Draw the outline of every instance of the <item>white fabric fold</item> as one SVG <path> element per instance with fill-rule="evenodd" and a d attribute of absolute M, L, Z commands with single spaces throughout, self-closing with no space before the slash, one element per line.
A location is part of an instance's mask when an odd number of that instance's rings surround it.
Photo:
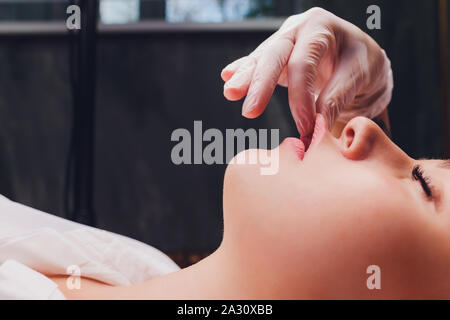
<path fill-rule="evenodd" d="M 74 266 L 80 270 L 81 276 L 93 279 L 113 285 L 128 285 L 146 280 L 150 278 L 177 271 L 179 267 L 168 257 L 158 250 L 141 242 L 130 238 L 63 219 L 20 204 L 0 196 L 0 265 L 11 259 L 43 275 L 70 275 L 70 268 Z M 13 273 L 8 273 L 11 277 Z"/>
<path fill-rule="evenodd" d="M 60 291 L 55 283 L 40 273 L 35 271 L 28 267 L 14 260 L 8 260 L 0 266 L 0 299 L 3 300 L 19 299 L 24 300 L 65 300 L 64 296 Z"/>

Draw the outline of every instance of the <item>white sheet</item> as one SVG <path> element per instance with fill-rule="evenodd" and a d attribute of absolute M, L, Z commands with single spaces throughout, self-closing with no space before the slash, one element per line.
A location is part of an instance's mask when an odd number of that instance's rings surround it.
<path fill-rule="evenodd" d="M 141 242 L 120 235 L 72 222 L 14 202 L 0 195 L 0 266 L 10 259 L 28 267 L 41 274 L 52 275 L 68 275 L 68 268 L 75 265 L 80 271 L 82 276 L 98 280 L 113 285 L 128 285 L 146 280 L 150 278 L 179 270 L 178 266 L 168 257 L 158 250 Z M 0 294 L 6 282 L 10 287 L 12 282 L 7 282 L 3 274 L 3 285 L 0 276 Z M 10 271 L 14 269 L 8 268 L 9 277 L 16 277 Z M 22 298 L 16 296 L 12 298 Z"/>
<path fill-rule="evenodd" d="M 55 283 L 43 275 L 14 260 L 8 260 L 0 266 L 0 299 L 6 299 L 51 300 L 64 300 L 65 298 Z"/>

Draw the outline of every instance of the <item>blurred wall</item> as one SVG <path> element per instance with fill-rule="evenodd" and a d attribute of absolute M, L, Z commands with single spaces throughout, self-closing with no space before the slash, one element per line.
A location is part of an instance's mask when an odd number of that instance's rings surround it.
<path fill-rule="evenodd" d="M 170 152 L 175 143 L 170 141 L 171 132 L 177 128 L 188 128 L 192 133 L 194 120 L 203 120 L 203 128 L 281 128 L 281 139 L 296 133 L 289 111 L 286 88 L 278 88 L 267 110 L 259 120 L 246 120 L 241 117 L 241 102 L 228 102 L 223 98 L 220 71 L 226 64 L 250 52 L 271 33 L 267 32 L 181 32 L 108 34 L 101 35 L 98 50 L 97 107 L 95 148 L 95 205 L 98 227 L 130 236 L 148 243 L 166 252 L 205 253 L 214 250 L 220 242 L 222 234 L 222 184 L 225 167 L 200 165 L 176 166 L 170 161 Z M 63 217 L 63 192 L 71 119 L 67 37 L 63 35 L 22 36 L 0 38 L 0 177 L 0 192 L 14 200 Z M 413 157 L 431 157 L 443 155 L 442 136 L 437 9 L 435 1 L 304 1 L 303 6 L 319 5 L 356 24 L 376 39 L 391 57 L 395 84 L 394 95 L 389 109 L 394 141 Z M 378 3 L 382 10 L 382 30 L 368 31 L 365 25 L 367 5 Z"/>

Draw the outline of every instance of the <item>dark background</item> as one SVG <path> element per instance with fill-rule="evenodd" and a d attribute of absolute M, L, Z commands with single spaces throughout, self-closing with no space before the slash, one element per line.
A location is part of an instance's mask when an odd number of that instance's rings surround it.
<path fill-rule="evenodd" d="M 203 120 L 203 128 L 280 128 L 281 138 L 297 134 L 289 111 L 286 89 L 278 87 L 263 117 L 256 120 L 246 120 L 241 117 L 241 102 L 230 103 L 224 99 L 220 70 L 233 60 L 249 53 L 273 32 L 265 30 L 226 31 L 217 29 L 198 31 L 180 29 L 176 31 L 122 32 L 100 33 L 98 47 L 94 198 L 97 227 L 129 236 L 150 244 L 173 256 L 181 265 L 190 263 L 219 246 L 222 234 L 222 183 L 225 166 L 188 165 L 176 166 L 170 161 L 170 152 L 175 143 L 170 141 L 172 130 L 185 127 L 192 132 L 194 120 Z M 67 34 L 17 34 L 0 36 L 0 193 L 18 202 L 64 217 L 64 185 L 71 127 L 71 101 L 68 41 Z M 395 88 L 389 111 L 394 141 L 412 157 L 442 157 L 446 154 L 444 130 L 449 121 L 444 116 L 448 107 L 443 99 L 443 78 L 448 72 L 440 61 L 440 53 L 446 53 L 448 39 L 439 40 L 439 1 L 337 1 L 305 1 L 290 1 L 282 7 L 283 13 L 295 14 L 314 6 L 320 6 L 357 25 L 372 36 L 386 51 L 392 62 Z M 382 12 L 382 30 L 368 31 L 366 25 L 366 8 L 372 4 L 380 5 Z M 17 20 L 28 18 L 26 9 Z"/>

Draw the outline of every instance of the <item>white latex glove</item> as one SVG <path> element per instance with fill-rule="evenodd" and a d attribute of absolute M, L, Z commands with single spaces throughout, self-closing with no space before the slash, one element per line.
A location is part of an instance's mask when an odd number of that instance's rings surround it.
<path fill-rule="evenodd" d="M 223 69 L 221 76 L 225 82 L 224 93 L 226 98 L 233 101 L 241 99 L 245 96 L 242 113 L 245 117 L 255 118 L 262 114 L 268 103 L 277 84 L 288 87 L 290 109 L 300 134 L 304 137 L 309 137 L 312 133 L 316 111 L 324 115 L 330 131 L 336 121 L 346 122 L 356 116 L 376 117 L 385 109 L 390 101 L 393 87 L 393 78 L 390 62 L 385 53 L 373 39 L 354 25 L 320 8 L 313 8 L 301 14 L 289 17 L 283 24 L 280 29 L 262 43 L 249 55 L 233 62 Z"/>

